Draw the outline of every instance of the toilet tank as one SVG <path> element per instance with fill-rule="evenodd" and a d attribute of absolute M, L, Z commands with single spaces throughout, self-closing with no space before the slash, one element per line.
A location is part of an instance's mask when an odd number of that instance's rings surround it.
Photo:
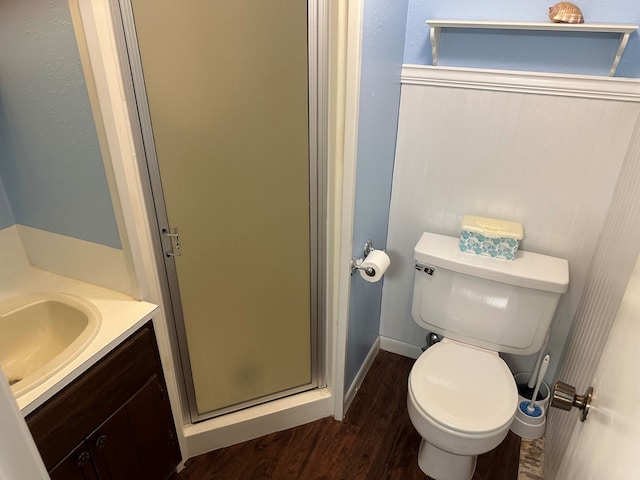
<path fill-rule="evenodd" d="M 563 259 L 520 250 L 512 261 L 463 253 L 459 250 L 458 238 L 424 232 L 414 249 L 415 271 L 412 304 L 412 315 L 415 322 L 429 331 L 466 343 L 496 351 L 523 355 L 537 352 L 541 347 L 561 296 L 567 290 L 569 281 L 568 262 Z"/>

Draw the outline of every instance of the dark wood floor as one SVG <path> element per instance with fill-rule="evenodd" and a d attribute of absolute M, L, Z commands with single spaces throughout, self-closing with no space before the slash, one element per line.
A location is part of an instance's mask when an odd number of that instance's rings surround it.
<path fill-rule="evenodd" d="M 328 418 L 205 454 L 186 461 L 185 469 L 174 478 L 178 480 L 243 480 L 266 479 L 288 480 L 309 479 L 389 479 L 406 480 L 426 478 L 417 465 L 417 452 L 420 438 L 413 428 L 406 409 L 407 378 L 414 360 L 387 352 L 381 351 L 376 358 L 366 378 L 356 396 L 343 422 Z M 478 465 L 473 480 L 515 480 L 517 476 L 520 439 L 510 432 L 504 442 L 494 450 L 478 458 Z"/>

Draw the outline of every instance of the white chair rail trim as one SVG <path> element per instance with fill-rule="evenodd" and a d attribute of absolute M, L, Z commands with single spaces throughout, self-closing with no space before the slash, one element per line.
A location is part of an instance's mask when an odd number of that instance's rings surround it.
<path fill-rule="evenodd" d="M 485 90 L 539 94 L 612 100 L 631 102 L 640 102 L 640 79 L 632 79 L 626 78 L 532 72 L 521 71 L 480 69 L 403 64 L 401 82 L 405 85 L 422 85 Z"/>

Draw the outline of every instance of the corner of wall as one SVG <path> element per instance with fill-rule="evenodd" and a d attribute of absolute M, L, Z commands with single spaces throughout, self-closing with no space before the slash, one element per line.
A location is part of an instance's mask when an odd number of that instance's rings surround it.
<path fill-rule="evenodd" d="M 333 371 L 334 381 L 334 414 L 336 419 L 340 420 L 344 417 L 345 375 L 349 318 L 350 278 L 347 266 L 351 258 L 353 234 L 353 219 L 359 109 L 362 42 L 362 18 L 364 0 L 354 0 L 349 3 L 345 13 L 344 36 L 343 43 L 338 47 L 345 53 L 344 66 L 344 104 L 340 117 L 340 121 L 344 120 L 342 145 L 337 145 L 343 156 L 341 175 L 342 191 L 336 193 L 340 195 L 341 212 L 339 226 L 339 248 L 335 280 L 337 284 L 337 313 L 335 333 L 335 362 Z"/>
<path fill-rule="evenodd" d="M 360 49 L 358 79 L 358 120 L 353 155 L 358 157 L 355 162 L 353 199 L 353 222 L 350 228 L 351 236 L 351 255 L 361 256 L 364 243 L 371 239 L 377 248 L 383 248 L 386 244 L 392 179 L 395 156 L 398 115 L 400 101 L 401 71 L 404 49 L 408 0 L 396 2 L 375 1 L 364 4 L 361 15 Z M 356 275 L 350 281 L 346 366 L 345 373 L 347 386 L 354 381 L 369 351 L 379 334 L 382 293 L 382 282 L 374 284 L 364 282 Z"/>
<path fill-rule="evenodd" d="M 27 269 L 30 265 L 29 259 L 23 245 L 18 229 L 18 225 L 13 225 L 0 230 L 0 264 L 2 267 L 0 270 L 0 280 L 8 279 Z"/>
<path fill-rule="evenodd" d="M 72 278 L 131 296 L 133 290 L 129 278 L 127 264 L 123 250 L 54 233 L 23 225 L 16 225 L 17 229 L 25 251 L 32 265 L 56 274 Z"/>

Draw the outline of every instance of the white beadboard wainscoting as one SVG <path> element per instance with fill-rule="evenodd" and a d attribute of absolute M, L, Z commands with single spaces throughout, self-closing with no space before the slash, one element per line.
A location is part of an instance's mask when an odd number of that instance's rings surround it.
<path fill-rule="evenodd" d="M 619 309 L 640 250 L 640 122 L 639 120 L 622 168 L 602 233 L 592 261 L 582 297 L 580 301 L 565 349 L 564 358 L 559 368 L 557 378 L 576 387 L 577 392 L 584 392 L 589 385 L 594 385 L 595 410 L 588 421 L 614 427 L 612 414 L 620 412 L 620 402 L 611 400 L 611 396 L 624 397 L 625 392 L 602 389 L 594 377 L 599 360 L 607 342 L 616 316 L 629 315 L 629 311 L 623 312 Z M 562 480 L 567 477 L 558 476 L 558 471 L 571 438 L 574 427 L 579 423 L 576 411 L 566 412 L 551 408 L 548 419 L 545 464 L 545 478 Z M 617 369 L 617 371 L 636 371 L 636 365 L 622 365 L 628 359 L 621 353 L 617 366 L 611 364 L 611 360 L 600 367 Z M 625 433 L 631 437 L 640 425 L 631 424 Z M 636 400 L 628 395 L 625 400 L 629 406 Z M 625 333 L 633 337 L 636 332 L 629 327 Z M 627 466 L 634 461 L 628 456 L 625 460 Z M 630 386 L 636 382 L 635 378 L 630 378 Z M 637 385 L 629 391 L 638 392 Z M 623 478 L 611 473 L 611 478 Z M 599 450 L 600 458 L 604 454 L 604 450 Z M 607 443 L 607 448 L 616 448 Z M 618 472 L 622 466 L 616 465 Z M 636 418 L 627 418 L 633 422 Z M 638 298 L 632 297 L 636 303 Z M 629 445 L 625 445 L 629 453 Z"/>
<path fill-rule="evenodd" d="M 618 179 L 640 112 L 640 82 L 633 80 L 535 73 L 471 70 L 438 67 L 404 66 L 403 80 L 387 247 L 393 262 L 385 277 L 382 304 L 380 335 L 415 346 L 425 345 L 425 332 L 412 321 L 410 310 L 413 269 L 412 250 L 421 233 L 427 231 L 458 236 L 463 215 L 470 214 L 521 222 L 526 233 L 521 249 L 566 258 L 570 266 L 570 289 L 559 305 L 553 325 L 549 351 L 552 360 L 547 379 L 553 378 L 587 278 L 587 273 L 606 219 Z M 510 356 L 507 360 L 514 371 L 531 370 L 533 357 Z"/>

